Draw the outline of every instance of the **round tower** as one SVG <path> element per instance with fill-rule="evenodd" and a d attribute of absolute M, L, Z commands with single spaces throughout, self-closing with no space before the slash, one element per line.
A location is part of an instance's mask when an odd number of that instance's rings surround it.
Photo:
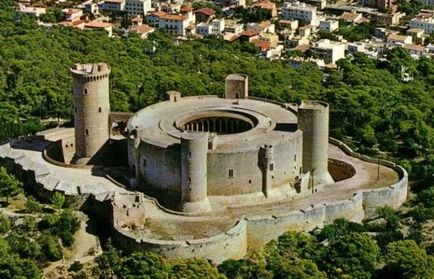
<path fill-rule="evenodd" d="M 323 185 L 333 183 L 333 180 L 328 171 L 328 148 L 329 126 L 329 107 L 327 103 L 318 101 L 302 101 L 302 102 L 298 109 L 298 129 L 303 132 L 303 151 L 302 164 L 304 172 L 311 172 L 312 181 L 314 185 L 320 184 Z"/>
<path fill-rule="evenodd" d="M 109 77 L 111 70 L 109 66 L 105 63 L 99 63 L 97 64 L 76 64 L 70 69 L 73 77 L 73 93 L 76 155 L 81 163 L 85 163 L 96 154 L 109 138 L 109 115 L 110 111 L 109 94 Z"/>
<path fill-rule="evenodd" d="M 208 133 L 183 132 L 181 139 L 181 179 L 182 195 L 180 207 L 180 210 L 184 212 L 197 213 L 206 212 L 211 210 L 207 194 L 207 162 L 208 140 Z"/>

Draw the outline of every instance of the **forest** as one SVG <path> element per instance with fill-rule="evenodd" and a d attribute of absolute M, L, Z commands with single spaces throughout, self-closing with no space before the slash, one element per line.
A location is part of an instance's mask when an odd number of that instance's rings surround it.
<path fill-rule="evenodd" d="M 409 171 L 415 196 L 404 210 L 396 212 L 386 208 L 380 210 L 380 222 L 357 224 L 342 220 L 309 234 L 289 232 L 267 246 L 263 253 L 255 253 L 242 260 L 230 260 L 216 266 L 203 259 L 171 261 L 153 253 L 135 253 L 127 256 L 111 247 L 98 259 L 92 278 L 109 278 L 114 275 L 122 278 L 433 278 L 433 244 L 426 241 L 424 231 L 434 218 L 434 155 L 432 151 L 434 147 L 434 61 L 424 58 L 414 61 L 404 49 L 396 48 L 389 51 L 384 59 L 374 61 L 361 53 L 339 61 L 337 69 L 324 73 L 314 65 L 306 64 L 297 70 L 284 61 L 269 61 L 258 58 L 254 47 L 245 43 L 227 43 L 218 38 L 214 38 L 178 43 L 163 33 L 155 32 L 146 41 L 134 36 L 109 38 L 104 33 L 57 27 L 48 28 L 37 25 L 32 18 L 15 14 L 12 0 L 1 0 L 0 5 L 0 141 L 38 131 L 60 118 L 68 120 L 72 118 L 71 79 L 69 68 L 75 63 L 107 62 L 112 68 L 110 88 L 112 111 L 135 111 L 164 99 L 166 90 L 178 90 L 184 95 L 223 94 L 225 77 L 232 73 L 245 73 L 249 75 L 251 95 L 286 102 L 299 102 L 303 99 L 315 99 L 329 102 L 331 107 L 331 136 L 341 139 L 362 153 L 386 157 L 399 162 Z M 77 229 L 77 220 L 69 209 L 56 208 L 49 214 L 45 213 L 33 200 L 27 205 L 38 218 L 29 218 L 22 224 L 16 224 L 0 214 L 0 278 L 38 278 L 39 270 L 51 259 L 59 259 L 61 248 L 71 243 L 71 236 Z M 4 170 L 0 171 L 0 186 L 9 184 L 15 179 Z M 1 192 L 0 196 L 13 197 L 19 193 L 20 182 L 16 182 L 15 189 Z M 73 272 L 75 278 L 86 278 L 79 268 Z M 30 231 L 31 236 L 23 236 Z"/>

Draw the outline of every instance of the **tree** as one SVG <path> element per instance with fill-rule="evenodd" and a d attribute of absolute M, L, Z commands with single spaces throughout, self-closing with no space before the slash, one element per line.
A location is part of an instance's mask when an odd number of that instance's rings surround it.
<path fill-rule="evenodd" d="M 169 266 L 167 260 L 160 255 L 150 252 L 135 252 L 125 259 L 119 272 L 119 275 L 123 278 L 150 278 L 161 279 L 168 278 Z"/>
<path fill-rule="evenodd" d="M 59 192 L 55 192 L 51 198 L 50 200 L 54 207 L 58 209 L 61 209 L 63 207 L 65 200 L 65 196 Z"/>
<path fill-rule="evenodd" d="M 323 272 L 319 271 L 317 265 L 312 260 L 295 258 L 291 259 L 282 259 L 278 263 L 278 265 L 274 267 L 273 271 L 274 277 L 272 278 L 281 278 L 302 279 L 317 279 L 326 278 L 326 276 Z"/>
<path fill-rule="evenodd" d="M 379 218 L 384 218 L 386 222 L 384 225 L 380 225 L 380 226 L 376 228 L 380 231 L 376 238 L 377 238 L 378 244 L 383 248 L 390 242 L 403 239 L 403 236 L 399 227 L 400 218 L 396 212 L 392 208 L 385 206 L 387 207 L 378 208 L 377 211 Z"/>
<path fill-rule="evenodd" d="M 32 197 L 28 197 L 26 202 L 25 205 L 25 212 L 28 213 L 37 213 L 42 212 L 43 207 L 42 206 L 41 204 Z"/>
<path fill-rule="evenodd" d="M 29 278 L 38 279 L 42 278 L 41 272 L 36 264 L 33 260 L 25 259 L 21 259 L 16 256 L 7 255 L 5 256 L 0 256 L 0 278 Z"/>
<path fill-rule="evenodd" d="M 350 276 L 353 278 L 370 278 L 375 270 L 375 264 L 379 255 L 380 250 L 373 238 L 365 233 L 358 233 L 352 232 L 332 240 L 327 248 L 327 251 L 325 255 L 323 268 L 326 270 L 328 275 L 332 277 L 341 277 Z"/>
<path fill-rule="evenodd" d="M 22 192 L 22 186 L 23 186 L 22 182 L 17 179 L 12 175 L 8 173 L 6 169 L 4 167 L 0 167 L 0 196 L 2 197 L 6 197 L 6 202 L 9 203 L 9 197 L 13 197 L 17 195 Z"/>
<path fill-rule="evenodd" d="M 0 234 L 2 234 L 8 232 L 10 229 L 10 223 L 9 218 L 0 212 Z"/>
<path fill-rule="evenodd" d="M 226 277 L 219 273 L 217 268 L 213 267 L 206 259 L 202 258 L 196 258 L 192 259 L 188 259 L 178 260 L 173 263 L 171 269 L 169 273 L 169 279 L 180 279 L 184 278 L 199 279 L 203 278 L 216 279 L 223 279 Z"/>
<path fill-rule="evenodd" d="M 58 217 L 52 225 L 51 229 L 52 233 L 60 237 L 64 246 L 71 246 L 74 240 L 73 235 L 78 230 L 80 226 L 80 222 L 78 218 L 73 214 L 71 210 L 64 210 Z"/>
<path fill-rule="evenodd" d="M 259 265 L 258 263 L 251 259 L 247 259 L 235 260 L 230 259 L 225 261 L 221 264 L 218 267 L 219 272 L 223 274 L 230 279 L 254 279 L 258 278 L 265 279 L 269 279 L 273 278 L 273 273 L 266 270 L 264 266 Z"/>
<path fill-rule="evenodd" d="M 384 274 L 387 274 L 389 278 L 400 278 L 404 279 L 409 278 L 417 279 L 428 278 L 434 278 L 434 274 L 433 261 L 432 257 L 426 255 L 426 251 L 417 246 L 416 242 L 412 240 L 399 240 L 401 241 L 392 242 L 387 245 L 384 257 L 385 265 L 383 269 Z"/>
<path fill-rule="evenodd" d="M 327 225 L 322 229 L 314 234 L 320 242 L 326 240 L 332 241 L 348 234 L 352 232 L 357 232 L 359 233 L 368 231 L 363 225 L 356 223 L 352 222 L 342 218 L 337 218 L 339 219 L 334 220 L 332 224 Z"/>
<path fill-rule="evenodd" d="M 8 241 L 9 246 L 12 253 L 16 253 L 17 254 L 22 258 L 29 258 L 34 259 L 38 258 L 41 254 L 41 248 L 39 244 L 37 242 L 30 238 L 22 236 L 14 232 L 7 236 L 6 240 Z"/>
<path fill-rule="evenodd" d="M 45 258 L 51 261 L 55 261 L 61 259 L 63 255 L 62 251 L 62 247 L 60 243 L 60 239 L 57 237 L 50 235 L 43 235 L 40 240 L 40 244 L 41 246 L 42 252 Z"/>

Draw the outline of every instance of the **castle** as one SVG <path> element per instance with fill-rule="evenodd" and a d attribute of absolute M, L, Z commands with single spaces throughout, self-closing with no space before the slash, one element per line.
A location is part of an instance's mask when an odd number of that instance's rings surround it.
<path fill-rule="evenodd" d="M 408 179 L 405 170 L 391 162 L 373 159 L 354 152 L 342 142 L 329 137 L 329 107 L 327 103 L 316 101 L 304 101 L 300 104 L 286 104 L 249 96 L 248 76 L 241 74 L 230 74 L 225 81 L 225 90 L 222 96 L 204 96 L 184 97 L 177 91 L 167 91 L 167 101 L 149 106 L 133 114 L 110 112 L 109 83 L 110 67 L 104 63 L 94 64 L 76 64 L 71 69 L 73 79 L 74 129 L 58 129 L 44 132 L 30 142 L 15 141 L 0 147 L 0 157 L 13 162 L 23 172 L 32 177 L 40 191 L 60 191 L 68 195 L 86 196 L 86 205 L 95 213 L 103 216 L 111 227 L 113 239 L 126 249 L 152 249 L 170 257 L 204 257 L 220 262 L 226 258 L 242 258 L 249 249 L 259 249 L 266 243 L 288 230 L 310 230 L 342 217 L 355 221 L 375 216 L 375 207 L 387 205 L 396 208 L 406 200 Z M 117 175 L 110 172 L 110 165 L 101 162 L 122 160 L 113 156 L 115 146 L 125 158 L 124 167 L 116 165 Z M 37 152 L 28 147 L 37 143 L 43 147 Z M 105 175 L 95 177 L 96 168 Z M 118 148 L 120 142 L 126 143 L 124 148 Z"/>

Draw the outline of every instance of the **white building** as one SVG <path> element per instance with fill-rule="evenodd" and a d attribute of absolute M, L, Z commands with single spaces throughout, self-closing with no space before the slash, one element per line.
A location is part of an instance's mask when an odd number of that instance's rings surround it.
<path fill-rule="evenodd" d="M 405 44 L 412 44 L 412 37 L 410 36 L 395 34 L 390 34 L 387 38 L 387 43 L 391 45 L 398 46 L 402 46 Z"/>
<path fill-rule="evenodd" d="M 71 21 L 77 19 L 79 19 L 82 15 L 83 17 L 83 11 L 80 9 L 65 9 L 63 10 L 62 10 L 65 16 L 65 20 Z"/>
<path fill-rule="evenodd" d="M 291 3 L 287 2 L 283 3 L 281 10 L 282 17 L 285 19 L 296 19 L 300 21 L 307 22 L 313 25 L 317 25 L 317 8 L 313 6 L 309 5 L 305 3 L 301 3 L 297 1 Z"/>
<path fill-rule="evenodd" d="M 339 27 L 339 22 L 336 20 L 328 19 L 330 20 L 321 20 L 319 24 L 319 29 L 323 31 L 332 32 L 338 29 Z"/>
<path fill-rule="evenodd" d="M 232 20 L 227 20 L 225 23 L 225 32 L 236 34 L 241 34 L 239 33 L 243 32 L 244 28 L 243 24 L 237 22 Z"/>
<path fill-rule="evenodd" d="M 434 34 L 434 11 L 428 10 L 421 10 L 421 11 L 417 17 L 410 20 L 410 28 L 414 28 L 423 29 L 426 34 Z"/>
<path fill-rule="evenodd" d="M 100 10 L 107 11 L 124 11 L 125 7 L 125 0 L 105 0 L 104 2 L 100 3 Z"/>
<path fill-rule="evenodd" d="M 426 6 L 434 6 L 434 0 L 421 0 L 422 3 Z"/>
<path fill-rule="evenodd" d="M 125 10 L 129 15 L 134 16 L 143 14 L 145 15 L 150 12 L 153 11 L 152 6 L 151 0 L 126 0 L 125 5 Z"/>
<path fill-rule="evenodd" d="M 207 23 L 201 22 L 196 25 L 196 34 L 199 34 L 204 36 L 208 36 L 212 34 L 212 25 L 211 25 Z"/>
<path fill-rule="evenodd" d="M 185 36 L 186 34 L 186 29 L 189 25 L 191 20 L 187 17 L 182 15 L 174 14 L 165 14 L 160 17 L 158 23 L 158 28 L 164 30 L 169 33 L 173 35 Z"/>
<path fill-rule="evenodd" d="M 352 53 L 359 52 L 365 53 L 366 49 L 366 44 L 362 42 L 355 42 L 351 43 L 348 43 L 347 48 L 348 52 Z"/>
<path fill-rule="evenodd" d="M 89 2 L 91 3 L 86 3 L 84 6 L 84 10 L 86 13 L 95 14 L 99 13 L 99 8 L 97 4 L 95 3 Z"/>
<path fill-rule="evenodd" d="M 334 64 L 340 59 L 345 58 L 345 48 L 346 48 L 345 44 L 338 42 L 332 41 L 325 39 L 313 43 L 312 48 L 313 51 L 321 58 L 327 63 L 331 63 Z"/>
<path fill-rule="evenodd" d="M 213 34 L 218 34 L 223 32 L 225 28 L 225 19 L 223 18 L 219 19 L 214 19 L 211 21 L 212 31 Z"/>
<path fill-rule="evenodd" d="M 23 5 L 19 5 L 19 10 L 18 8 L 17 12 L 25 14 L 32 15 L 36 17 L 42 16 L 41 15 L 46 13 L 46 9 L 44 8 L 31 7 L 27 7 Z"/>

